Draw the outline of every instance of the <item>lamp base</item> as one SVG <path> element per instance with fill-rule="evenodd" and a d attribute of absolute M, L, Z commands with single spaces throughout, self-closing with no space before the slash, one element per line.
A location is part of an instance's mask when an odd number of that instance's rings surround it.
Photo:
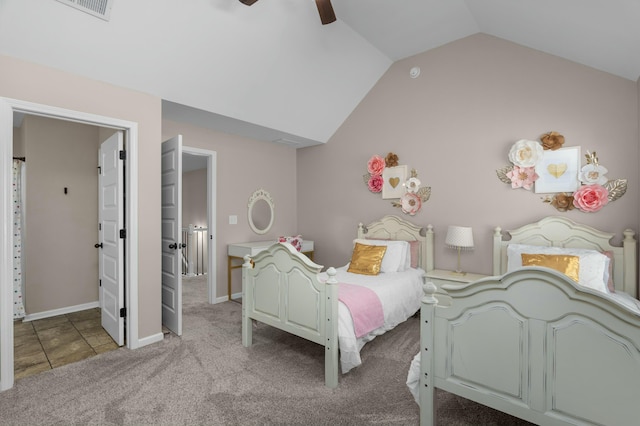
<path fill-rule="evenodd" d="M 466 272 L 459 270 L 461 271 L 455 270 L 457 271 L 451 271 L 450 273 L 453 275 L 462 276 L 466 275 Z"/>

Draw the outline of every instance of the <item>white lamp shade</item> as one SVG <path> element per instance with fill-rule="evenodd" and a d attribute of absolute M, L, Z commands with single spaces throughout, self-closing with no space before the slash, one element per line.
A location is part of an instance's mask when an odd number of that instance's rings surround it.
<path fill-rule="evenodd" d="M 445 244 L 449 247 L 453 248 L 472 249 L 474 246 L 472 227 L 454 226 L 449 226 L 447 232 Z"/>

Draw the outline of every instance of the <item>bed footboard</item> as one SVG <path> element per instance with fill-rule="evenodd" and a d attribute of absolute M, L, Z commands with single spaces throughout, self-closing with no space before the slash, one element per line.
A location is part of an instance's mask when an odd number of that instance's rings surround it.
<path fill-rule="evenodd" d="M 623 425 L 637 423 L 637 385 L 640 381 L 640 315 L 596 293 L 580 289 L 564 275 L 548 269 L 531 267 L 500 276 L 486 278 L 465 286 L 445 288 L 452 299 L 451 306 L 440 308 L 434 295 L 435 287 L 426 285 L 421 312 L 421 425 L 435 424 L 434 391 L 437 387 L 537 424 L 594 424 Z"/>
<path fill-rule="evenodd" d="M 252 345 L 252 319 L 325 346 L 325 386 L 335 388 L 338 384 L 338 294 L 335 268 L 331 268 L 327 271 L 328 279 L 324 281 L 320 280 L 319 275 L 323 267 L 298 252 L 290 244 L 276 243 L 253 258 L 246 256 L 242 272 L 242 343 L 246 348 Z"/>

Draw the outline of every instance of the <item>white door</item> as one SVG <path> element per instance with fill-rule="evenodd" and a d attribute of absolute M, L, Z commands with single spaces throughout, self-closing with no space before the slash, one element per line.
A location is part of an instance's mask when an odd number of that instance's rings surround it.
<path fill-rule="evenodd" d="M 124 233 L 123 178 L 123 166 L 124 160 L 120 160 L 120 153 L 123 149 L 123 132 L 118 131 L 99 146 L 99 240 L 98 247 L 99 253 L 100 299 L 102 326 L 120 347 L 124 344 L 125 305 L 124 300 L 124 235 L 121 236 L 121 229 Z"/>
<path fill-rule="evenodd" d="M 182 335 L 182 283 L 180 265 L 181 248 L 183 244 L 181 240 L 182 216 L 182 139 L 179 135 L 162 143 L 161 170 L 162 176 L 161 180 L 162 190 L 161 194 L 162 214 L 162 324 L 178 335 Z"/>

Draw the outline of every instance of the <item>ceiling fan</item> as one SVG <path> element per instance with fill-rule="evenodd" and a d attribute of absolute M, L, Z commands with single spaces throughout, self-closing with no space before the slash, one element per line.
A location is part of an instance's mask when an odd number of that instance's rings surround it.
<path fill-rule="evenodd" d="M 334 12 L 333 8 L 331 4 L 331 0 L 315 0 L 318 10 L 322 24 L 325 25 L 336 21 L 336 16 Z M 248 6 L 251 6 L 259 0 L 238 0 L 242 3 Z"/>

